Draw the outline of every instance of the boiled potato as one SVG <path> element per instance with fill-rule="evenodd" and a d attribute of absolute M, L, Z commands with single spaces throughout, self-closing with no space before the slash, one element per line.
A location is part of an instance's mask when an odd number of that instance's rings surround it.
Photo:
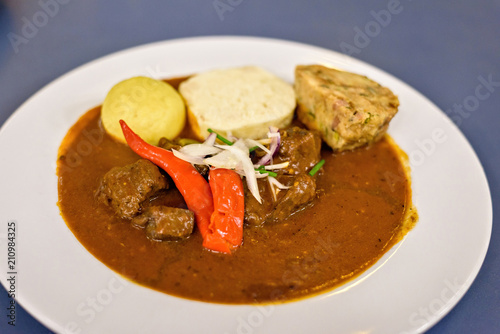
<path fill-rule="evenodd" d="M 119 123 L 120 118 L 124 120 L 132 130 L 148 143 L 156 145 L 161 137 L 172 139 L 179 135 L 185 125 L 186 112 L 184 103 L 182 98 L 176 90 L 170 85 L 162 81 L 146 77 L 134 77 L 118 83 L 109 91 L 102 106 L 101 118 L 104 129 L 113 137 L 121 141 L 126 142 Z"/>

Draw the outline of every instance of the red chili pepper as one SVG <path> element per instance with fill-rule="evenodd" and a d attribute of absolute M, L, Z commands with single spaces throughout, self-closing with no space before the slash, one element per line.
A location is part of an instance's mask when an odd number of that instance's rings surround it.
<path fill-rule="evenodd" d="M 209 228 L 213 231 L 220 234 L 227 243 L 229 247 L 233 248 L 238 246 L 242 243 L 243 233 L 244 207 L 244 195 L 243 184 L 241 178 L 235 171 L 227 169 L 211 169 L 209 176 L 209 182 L 214 199 L 214 211 L 211 217 Z"/>
<path fill-rule="evenodd" d="M 214 208 L 212 193 L 209 185 L 206 181 L 191 164 L 174 156 L 172 152 L 149 144 L 147 143 L 131 130 L 123 120 L 119 120 L 126 140 L 130 148 L 141 157 L 149 160 L 166 171 L 173 180 L 176 186 L 181 193 L 189 209 L 194 213 L 197 226 L 201 233 L 204 241 L 202 245 L 210 250 L 227 253 L 231 253 L 227 244 L 219 233 L 214 233 L 210 228 L 211 218 Z"/>

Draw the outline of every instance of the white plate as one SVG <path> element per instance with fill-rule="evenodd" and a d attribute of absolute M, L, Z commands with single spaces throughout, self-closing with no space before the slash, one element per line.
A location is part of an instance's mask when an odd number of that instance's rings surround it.
<path fill-rule="evenodd" d="M 110 55 L 80 67 L 49 84 L 21 106 L 2 128 L 0 134 L 0 228 L 2 249 L 6 249 L 7 222 L 13 220 L 17 226 L 17 299 L 30 313 L 54 331 L 72 333 L 157 333 L 161 332 L 184 333 L 410 333 L 426 330 L 444 316 L 462 297 L 476 276 L 486 254 L 492 227 L 491 199 L 486 179 L 477 157 L 464 137 L 447 117 L 432 103 L 406 84 L 376 68 L 344 55 L 312 46 L 279 40 L 242 37 L 208 37 L 167 41 L 138 47 Z M 136 75 L 148 75 L 159 78 L 185 75 L 210 69 L 252 64 L 264 67 L 291 83 L 296 64 L 324 64 L 366 75 L 393 90 L 400 97 L 401 109 L 391 124 L 389 133 L 409 155 L 412 167 L 414 201 L 421 219 L 408 236 L 359 278 L 329 293 L 297 302 L 273 306 L 229 306 L 197 302 L 172 297 L 126 281 L 98 261 L 81 246 L 60 217 L 57 205 L 57 178 L 55 172 L 58 147 L 68 129 L 85 111 L 101 103 L 110 87 L 121 80 Z M 1 282 L 7 287 L 7 256 L 1 256 Z"/>

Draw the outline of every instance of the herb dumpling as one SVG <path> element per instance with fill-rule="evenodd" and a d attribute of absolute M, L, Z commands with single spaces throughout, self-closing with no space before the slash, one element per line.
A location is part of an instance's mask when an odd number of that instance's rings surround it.
<path fill-rule="evenodd" d="M 248 66 L 239 68 L 219 69 L 201 73 L 191 77 L 180 85 L 179 90 L 185 101 L 187 106 L 189 122 L 197 136 L 202 139 L 209 135 L 208 128 L 223 134 L 231 134 L 237 137 L 252 138 L 261 138 L 266 136 L 270 126 L 281 128 L 288 126 L 292 120 L 296 104 L 295 94 L 292 85 L 279 78 L 273 74 L 259 67 L 253 66 Z"/>
<path fill-rule="evenodd" d="M 333 150 L 338 151 L 350 150 L 378 140 L 383 136 L 387 129 L 390 121 L 398 111 L 399 100 L 389 89 L 364 76 L 352 73 L 337 70 L 319 65 L 301 65 L 296 67 L 294 87 L 299 107 L 297 113 L 299 120 L 312 130 L 318 130 L 322 138 Z"/>

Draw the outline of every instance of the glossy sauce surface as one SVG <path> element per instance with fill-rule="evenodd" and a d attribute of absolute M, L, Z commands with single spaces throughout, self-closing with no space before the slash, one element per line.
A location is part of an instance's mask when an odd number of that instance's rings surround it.
<path fill-rule="evenodd" d="M 147 239 L 143 230 L 132 226 L 130 222 L 115 217 L 111 209 L 95 200 L 94 193 L 103 175 L 114 166 L 122 166 L 136 161 L 139 157 L 125 145 L 107 136 L 99 122 L 100 107 L 88 111 L 71 129 L 61 146 L 58 164 L 59 188 L 59 206 L 67 225 L 88 251 L 114 271 L 138 283 L 169 294 L 191 299 L 213 302 L 235 304 L 293 300 L 331 289 L 357 276 L 373 264 L 404 235 L 416 220 L 416 212 L 412 211 L 410 183 L 400 155 L 389 139 L 385 138 L 371 146 L 335 155 L 328 149 L 323 149 L 322 155 L 326 162 L 317 179 L 318 195 L 313 205 L 277 224 L 255 227 L 245 226 L 242 246 L 231 255 L 217 254 L 203 249 L 201 236 L 197 230 L 187 240 L 176 242 L 158 242 Z M 174 206 L 186 207 L 178 191 L 174 188 L 155 201 Z"/>

